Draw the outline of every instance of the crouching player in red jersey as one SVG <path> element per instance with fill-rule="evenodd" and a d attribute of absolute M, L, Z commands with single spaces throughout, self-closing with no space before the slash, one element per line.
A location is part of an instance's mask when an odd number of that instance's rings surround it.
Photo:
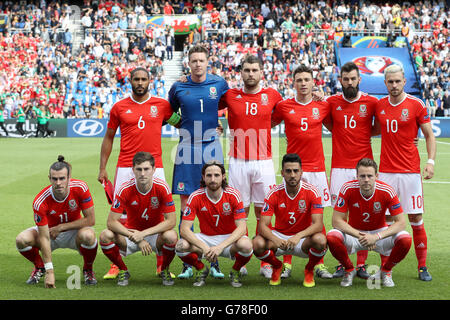
<path fill-rule="evenodd" d="M 323 210 L 321 194 L 315 186 L 301 180 L 302 174 L 301 158 L 296 154 L 287 154 L 283 157 L 281 173 L 285 182 L 273 188 L 266 196 L 259 226 L 259 233 L 253 240 L 254 253 L 257 258 L 272 265 L 273 269 L 270 285 L 280 285 L 283 263 L 275 257 L 286 254 L 310 259 L 305 267 L 305 276 L 303 284 L 306 288 L 315 286 L 314 275 L 314 267 L 326 253 L 327 249 L 326 236 L 322 233 L 323 227 Z M 269 227 L 273 215 L 275 215 L 275 223 L 272 231 Z"/>
<path fill-rule="evenodd" d="M 378 169 L 375 161 L 368 158 L 362 158 L 356 166 L 357 174 L 357 180 L 349 181 L 342 186 L 334 209 L 332 222 L 334 229 L 330 230 L 327 235 L 328 245 L 332 254 L 345 268 L 345 273 L 340 286 L 347 287 L 352 285 L 356 271 L 348 255 L 361 250 L 373 250 L 388 258 L 381 267 L 381 276 L 382 286 L 393 287 L 394 283 L 392 279 L 392 268 L 398 263 L 405 258 L 411 246 L 412 238 L 405 230 L 406 223 L 401 205 L 396 193 L 392 187 L 378 179 Z M 386 223 L 386 209 L 390 210 L 394 222 L 389 227 Z"/>
<path fill-rule="evenodd" d="M 59 156 L 58 161 L 52 164 L 49 170 L 49 178 L 51 185 L 44 188 L 35 198 L 33 204 L 34 218 L 36 225 L 20 233 L 16 238 L 16 247 L 22 255 L 33 263 L 35 267 L 26 284 L 37 284 L 45 274 L 45 288 L 55 288 L 55 276 L 52 261 L 52 251 L 58 248 L 68 248 L 76 250 L 83 256 L 84 262 L 83 272 L 86 286 L 98 284 L 93 271 L 93 263 L 96 257 L 97 249 L 97 242 L 95 232 L 92 227 L 95 223 L 95 214 L 93 201 L 87 184 L 83 181 L 71 178 L 71 165 L 65 161 L 63 156 Z M 80 216 L 82 211 L 84 217 Z M 41 258 L 39 250 L 42 252 Z"/>
<path fill-rule="evenodd" d="M 107 223 L 108 229 L 103 230 L 100 236 L 100 243 L 103 253 L 120 269 L 118 277 L 118 285 L 127 287 L 130 275 L 122 257 L 141 251 L 145 257 L 154 251 L 158 254 L 163 256 L 160 277 L 161 275 L 163 285 L 173 285 L 175 281 L 170 277 L 169 266 L 175 255 L 175 245 L 178 238 L 175 229 L 176 221 L 175 208 L 170 189 L 163 180 L 153 177 L 155 170 L 155 160 L 149 152 L 137 152 L 133 158 L 133 172 L 135 177 L 122 185 L 115 197 Z M 124 226 L 120 221 L 123 211 L 127 211 L 127 220 Z"/>
<path fill-rule="evenodd" d="M 188 199 L 186 207 L 183 213 L 180 231 L 181 238 L 176 245 L 176 253 L 184 263 L 194 266 L 196 270 L 194 286 L 205 286 L 205 280 L 209 273 L 209 268 L 200 259 L 205 258 L 211 263 L 216 262 L 219 256 L 236 260 L 230 272 L 231 286 L 236 287 L 242 287 L 240 269 L 249 261 L 253 253 L 251 240 L 247 236 L 246 215 L 239 191 L 227 185 L 225 167 L 220 162 L 212 161 L 202 166 L 202 173 L 201 188 L 192 193 Z M 196 216 L 199 221 L 200 233 L 194 233 L 191 228 Z"/>

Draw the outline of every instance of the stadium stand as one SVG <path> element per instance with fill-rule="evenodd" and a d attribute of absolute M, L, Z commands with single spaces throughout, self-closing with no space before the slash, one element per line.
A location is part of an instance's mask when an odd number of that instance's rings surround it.
<path fill-rule="evenodd" d="M 5 110 L 5 118 L 14 117 L 19 106 L 23 106 L 29 117 L 34 117 L 30 107 L 39 104 L 47 105 L 55 118 L 107 118 L 110 109 L 116 101 L 130 92 L 131 88 L 127 81 L 130 70 L 139 64 L 151 70 L 151 90 L 153 95 L 166 97 L 170 82 L 188 71 L 186 53 L 190 46 L 200 42 L 210 49 L 210 72 L 223 76 L 232 88 L 240 85 L 238 65 L 246 53 L 257 54 L 264 62 L 264 86 L 276 88 L 286 99 L 294 96 L 290 74 L 300 63 L 310 65 L 315 71 L 316 85 L 328 95 L 338 92 L 341 88 L 337 76 L 339 69 L 335 42 L 339 41 L 348 46 L 354 37 L 375 36 L 386 37 L 387 47 L 407 47 L 416 72 L 422 98 L 430 107 L 430 113 L 440 116 L 448 116 L 449 112 L 444 112 L 444 100 L 448 100 L 449 82 L 449 53 L 448 14 L 449 8 L 444 1 L 406 2 L 391 5 L 379 1 L 365 2 L 359 7 L 356 1 L 266 1 L 261 3 L 254 1 L 148 1 L 144 0 L 102 1 L 83 1 L 79 7 L 69 1 L 43 1 L 0 2 L 0 98 Z M 150 17 L 165 14 L 196 14 L 201 22 L 201 28 L 191 30 L 185 37 L 177 37 L 172 27 L 158 28 L 148 23 Z M 176 52 L 173 61 L 168 61 L 167 40 L 175 41 Z M 172 72 L 168 65 L 180 63 L 181 67 Z"/>

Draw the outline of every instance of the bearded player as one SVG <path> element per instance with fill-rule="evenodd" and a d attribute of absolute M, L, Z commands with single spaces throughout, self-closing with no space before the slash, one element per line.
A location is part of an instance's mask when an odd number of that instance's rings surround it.
<path fill-rule="evenodd" d="M 334 206 L 341 187 L 345 182 L 356 179 L 356 165 L 359 160 L 363 158 L 368 158 L 373 159 L 371 144 L 371 136 L 373 132 L 373 120 L 378 99 L 359 90 L 361 79 L 357 65 L 351 61 L 342 65 L 339 80 L 342 86 L 342 92 L 327 98 L 326 100 L 330 105 L 330 110 L 329 121 L 332 134 L 332 157 L 330 179 L 331 204 Z M 364 279 L 369 277 L 365 267 L 365 263 L 368 253 L 365 249 L 357 252 L 357 276 Z M 333 275 L 335 278 L 344 276 L 344 270 L 342 266 L 337 266 L 336 271 Z"/>
<path fill-rule="evenodd" d="M 247 55 L 241 63 L 241 78 L 245 86 L 240 89 L 229 89 L 222 97 L 220 103 L 221 108 L 228 108 L 228 123 L 230 130 L 229 173 L 229 184 L 240 191 L 242 197 L 247 218 L 251 203 L 253 203 L 257 223 L 256 232 L 260 219 L 260 215 L 265 196 L 276 183 L 272 154 L 271 135 L 271 116 L 276 104 L 283 99 L 276 90 L 269 88 L 262 88 L 260 82 L 263 76 L 263 63 L 257 56 Z M 272 270 L 269 264 L 262 262 L 260 273 L 270 279 Z M 243 274 L 246 274 L 246 270 L 242 269 Z"/>
<path fill-rule="evenodd" d="M 273 269 L 270 285 L 279 285 L 281 281 L 281 274 L 284 264 L 275 256 L 287 254 L 310 259 L 305 267 L 303 284 L 306 288 L 315 286 L 314 275 L 314 268 L 326 253 L 327 249 L 326 237 L 323 233 L 323 210 L 321 194 L 316 187 L 302 180 L 302 163 L 300 157 L 296 154 L 287 154 L 283 157 L 281 173 L 284 179 L 284 183 L 277 186 L 270 191 L 266 197 L 264 207 L 261 213 L 261 220 L 259 226 L 259 234 L 253 239 L 253 246 L 256 258 L 271 264 Z M 275 216 L 274 228 L 269 228 L 273 216 Z"/>
<path fill-rule="evenodd" d="M 137 67 L 131 72 L 130 77 L 132 89 L 132 95 L 120 100 L 114 104 L 111 110 L 107 130 L 102 143 L 100 157 L 100 165 L 98 177 L 98 181 L 103 184 L 108 181 L 108 176 L 106 168 L 110 154 L 111 154 L 115 135 L 117 130 L 120 129 L 121 136 L 120 141 L 120 151 L 116 167 L 116 171 L 114 183 L 114 194 L 117 193 L 122 184 L 134 177 L 132 167 L 132 160 L 134 155 L 140 151 L 145 151 L 150 153 L 155 159 L 155 171 L 154 176 L 160 179 L 165 180 L 162 158 L 161 139 L 161 130 L 164 120 L 172 125 L 176 125 L 179 120 L 178 115 L 173 112 L 168 101 L 158 97 L 153 97 L 149 94 L 148 90 L 150 79 L 149 73 L 145 68 Z M 115 279 L 119 272 L 119 268 L 112 264 L 110 270 L 104 275 L 104 279 Z M 157 273 L 159 273 L 162 261 L 162 256 L 157 256 Z M 126 217 L 125 211 L 121 221 L 125 222 Z"/>
<path fill-rule="evenodd" d="M 177 254 L 185 264 L 191 265 L 196 269 L 194 286 L 199 287 L 204 285 L 210 269 L 201 260 L 203 256 L 210 263 L 217 262 L 219 256 L 235 260 L 229 274 L 232 287 L 242 287 L 240 270 L 250 259 L 253 253 L 251 240 L 246 235 L 247 231 L 246 216 L 239 191 L 227 185 L 226 174 L 223 164 L 213 161 L 203 165 L 202 172 L 201 188 L 192 193 L 188 200 L 183 214 L 180 231 L 180 239 L 176 246 Z M 193 233 L 192 228 L 196 216 L 198 218 L 200 233 Z"/>

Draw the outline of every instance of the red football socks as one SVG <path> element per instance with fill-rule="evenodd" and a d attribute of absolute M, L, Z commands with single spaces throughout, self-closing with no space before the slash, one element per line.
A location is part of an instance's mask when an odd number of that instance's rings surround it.
<path fill-rule="evenodd" d="M 44 264 L 39 252 L 39 248 L 37 247 L 32 247 L 30 246 L 22 249 L 18 249 L 18 250 L 22 256 L 23 254 L 23 256 L 34 264 L 35 268 L 44 268 Z"/>
<path fill-rule="evenodd" d="M 111 242 L 111 243 L 104 244 L 102 243 L 100 244 L 103 252 L 108 258 L 111 261 L 116 265 L 118 266 L 120 270 L 128 270 L 120 254 L 119 248 L 115 243 Z"/>
<path fill-rule="evenodd" d="M 390 255 L 387 260 L 384 264 L 381 269 L 382 271 L 387 272 L 391 271 L 394 266 L 402 260 L 403 260 L 409 251 L 411 246 L 412 240 L 411 236 L 408 234 L 399 235 L 395 241 L 395 243 Z"/>

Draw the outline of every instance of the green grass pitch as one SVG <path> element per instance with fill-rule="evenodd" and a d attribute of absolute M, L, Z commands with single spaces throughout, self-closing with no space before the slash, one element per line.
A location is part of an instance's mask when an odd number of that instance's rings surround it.
<path fill-rule="evenodd" d="M 117 286 L 115 281 L 103 281 L 102 276 L 107 271 L 110 262 L 99 249 L 94 266 L 99 285 L 87 288 L 82 282 L 79 288 L 71 286 L 74 276 L 66 269 L 72 265 L 82 267 L 82 257 L 75 252 L 67 249 L 58 249 L 53 255 L 56 277 L 56 290 L 44 290 L 42 282 L 35 286 L 24 284 L 33 266 L 16 251 L 15 237 L 21 231 L 34 225 L 32 210 L 32 202 L 36 194 L 49 183 L 47 176 L 49 166 L 61 153 L 73 165 L 73 177 L 87 181 L 93 195 L 96 213 L 96 223 L 95 228 L 97 235 L 105 228 L 109 209 L 102 187 L 97 181 L 101 138 L 55 138 L 50 139 L 0 139 L 0 224 L 3 230 L 0 234 L 0 300 L 30 299 L 63 300 L 132 299 L 165 299 L 260 300 L 272 299 L 289 300 L 303 300 L 350 299 L 373 300 L 381 299 L 446 300 L 450 298 L 449 278 L 447 274 L 450 254 L 448 231 L 450 227 L 448 197 L 450 186 L 450 139 L 438 139 L 438 153 L 436 163 L 435 176 L 429 183 L 424 183 L 425 209 L 424 221 L 428 235 L 428 267 L 434 279 L 428 284 L 417 279 L 417 264 L 413 247 L 404 261 L 394 268 L 393 276 L 396 286 L 392 288 L 369 289 L 366 282 L 356 278 L 351 288 L 340 288 L 339 279 L 325 280 L 316 278 L 316 287 L 309 289 L 302 287 L 305 259 L 293 257 L 293 276 L 277 287 L 270 287 L 267 280 L 259 276 L 259 262 L 254 256 L 248 265 L 249 275 L 243 279 L 243 288 L 232 288 L 227 279 L 217 280 L 208 278 L 206 287 L 194 288 L 191 280 L 176 280 L 173 287 L 163 287 L 159 278 L 155 276 L 155 256 L 145 257 L 138 253 L 124 259 L 131 273 L 130 286 L 123 288 Z M 163 142 L 165 173 L 167 181 L 171 184 L 172 174 L 172 160 L 177 140 L 164 138 Z M 285 141 L 274 138 L 274 162 L 278 173 L 280 160 L 285 151 Z M 119 146 L 117 139 L 107 168 L 111 179 L 114 175 Z M 324 146 L 327 167 L 330 167 L 331 139 L 324 137 Z M 332 272 L 337 262 L 328 251 L 325 257 L 325 263 Z M 170 268 L 176 275 L 181 271 L 182 263 L 176 256 Z M 378 253 L 370 252 L 367 264 L 378 265 L 380 259 Z M 230 260 L 220 258 L 221 270 L 227 274 L 232 264 Z M 323 217 L 328 231 L 331 226 L 331 208 L 327 208 Z M 374 138 L 373 145 L 375 160 L 379 159 L 380 140 Z M 254 234 L 255 220 L 251 211 L 248 222 L 250 237 Z M 426 161 L 425 141 L 418 142 L 422 161 Z M 179 212 L 179 197 L 174 196 L 176 207 Z M 223 140 L 225 153 L 227 151 L 227 142 Z M 409 225 L 406 230 L 412 232 Z"/>

